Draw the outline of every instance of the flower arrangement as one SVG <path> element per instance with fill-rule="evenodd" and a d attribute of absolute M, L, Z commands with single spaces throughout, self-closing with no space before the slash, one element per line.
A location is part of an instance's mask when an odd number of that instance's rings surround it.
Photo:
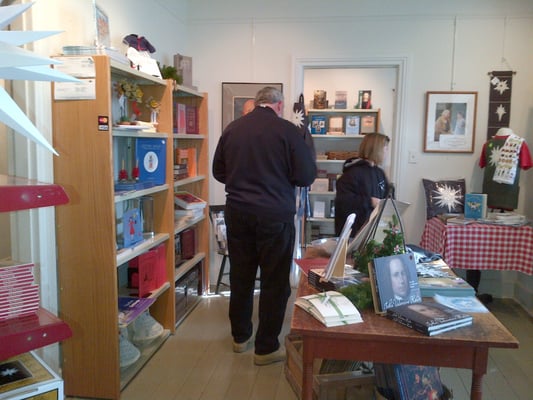
<path fill-rule="evenodd" d="M 154 126 L 158 124 L 157 120 L 157 116 L 160 110 L 160 103 L 151 96 L 145 102 L 146 107 L 150 109 L 150 122 L 155 125 Z"/>
<path fill-rule="evenodd" d="M 138 102 L 142 102 L 142 98 L 144 94 L 140 88 L 137 83 L 129 81 L 125 79 L 123 79 L 116 83 L 115 87 L 119 98 L 123 96 L 129 100 Z"/>
<path fill-rule="evenodd" d="M 144 94 L 140 88 L 137 83 L 123 79 L 115 83 L 115 89 L 117 93 L 121 112 L 120 123 L 128 123 L 129 120 L 127 110 L 127 102 L 129 99 L 132 103 L 132 109 L 134 114 L 131 119 L 133 122 L 141 113 L 136 103 L 142 103 L 142 98 Z"/>

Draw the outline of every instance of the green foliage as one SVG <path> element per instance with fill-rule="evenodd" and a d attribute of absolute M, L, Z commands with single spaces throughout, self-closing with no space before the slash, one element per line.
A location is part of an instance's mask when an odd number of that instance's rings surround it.
<path fill-rule="evenodd" d="M 373 307 L 373 304 L 370 283 L 369 281 L 358 284 L 349 285 L 338 290 L 351 301 L 359 310 L 362 310 Z"/>
<path fill-rule="evenodd" d="M 382 244 L 373 239 L 368 242 L 362 250 L 355 250 L 352 255 L 354 262 L 354 268 L 363 273 L 368 274 L 368 264 L 375 258 L 405 253 L 405 249 L 403 235 L 399 227 L 398 218 L 394 214 L 388 229 L 384 229 L 385 237 Z"/>
<path fill-rule="evenodd" d="M 177 83 L 175 84 L 181 85 L 183 82 L 183 77 L 178 74 L 177 70 L 174 66 L 170 66 L 164 65 L 162 66 L 158 63 L 159 68 L 163 79 L 172 79 Z"/>
<path fill-rule="evenodd" d="M 368 265 L 375 258 L 383 257 L 392 255 L 405 253 L 405 247 L 403 233 L 400 228 L 398 218 L 394 214 L 390 223 L 388 229 L 384 229 L 385 237 L 382 244 L 372 239 L 360 250 L 355 250 L 352 255 L 354 262 L 354 268 L 363 273 L 368 275 Z M 361 284 L 348 286 L 340 290 L 358 309 L 372 308 L 373 304 L 371 286 L 370 282 L 365 282 Z"/>

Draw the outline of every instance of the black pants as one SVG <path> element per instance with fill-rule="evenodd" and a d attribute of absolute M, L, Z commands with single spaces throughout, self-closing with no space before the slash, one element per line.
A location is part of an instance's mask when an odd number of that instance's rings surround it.
<path fill-rule="evenodd" d="M 277 222 L 254 215 L 241 212 L 236 209 L 226 205 L 225 214 L 230 264 L 230 281 L 231 289 L 229 311 L 232 335 L 235 342 L 241 343 L 247 340 L 253 333 L 252 318 L 255 282 L 258 266 L 260 270 L 259 323 L 255 339 L 255 354 L 268 354 L 277 350 L 280 346 L 278 338 L 282 328 L 288 299 L 291 291 L 289 279 L 294 247 L 295 233 L 294 222 Z"/>

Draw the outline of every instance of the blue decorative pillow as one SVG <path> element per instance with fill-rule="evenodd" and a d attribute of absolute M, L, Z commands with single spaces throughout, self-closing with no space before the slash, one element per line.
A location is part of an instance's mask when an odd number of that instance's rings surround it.
<path fill-rule="evenodd" d="M 464 199 L 466 188 L 465 179 L 447 180 L 434 181 L 426 179 L 423 179 L 423 184 L 425 192 L 427 211 L 427 219 L 433 218 L 435 216 L 445 214 L 460 214 L 464 212 Z"/>

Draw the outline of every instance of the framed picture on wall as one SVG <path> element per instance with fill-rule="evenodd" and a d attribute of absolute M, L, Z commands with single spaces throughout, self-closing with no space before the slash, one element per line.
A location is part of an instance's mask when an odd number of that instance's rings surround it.
<path fill-rule="evenodd" d="M 266 86 L 271 86 L 276 88 L 281 91 L 284 89 L 282 83 L 251 83 L 229 82 L 222 82 L 222 130 L 224 130 L 229 123 L 250 111 L 253 109 L 254 100 L 258 91 Z"/>
<path fill-rule="evenodd" d="M 424 142 L 424 152 L 469 153 L 473 153 L 474 149 L 475 131 L 477 104 L 477 92 L 427 92 L 426 97 L 426 124 Z"/>

